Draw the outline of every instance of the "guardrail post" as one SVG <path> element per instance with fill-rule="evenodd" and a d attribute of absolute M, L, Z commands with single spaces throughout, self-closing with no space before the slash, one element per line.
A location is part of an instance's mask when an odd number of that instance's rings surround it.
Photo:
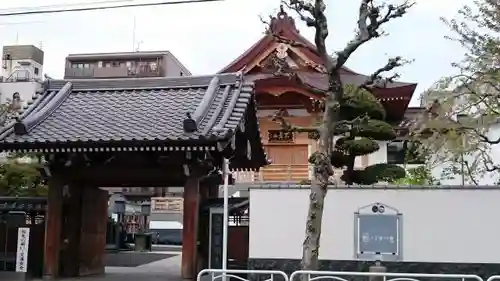
<path fill-rule="evenodd" d="M 369 267 L 369 272 L 380 273 L 385 273 L 387 270 L 388 269 L 379 262 L 381 261 L 376 261 L 375 264 Z M 369 281 L 382 281 L 384 280 L 384 276 L 370 276 L 369 279 Z"/>

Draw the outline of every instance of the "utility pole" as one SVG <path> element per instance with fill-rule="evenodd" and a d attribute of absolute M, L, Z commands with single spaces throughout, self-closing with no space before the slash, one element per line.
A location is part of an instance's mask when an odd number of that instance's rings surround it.
<path fill-rule="evenodd" d="M 137 51 L 135 50 L 136 48 L 136 15 L 134 15 L 133 22 L 133 38 L 132 47 L 132 51 Z"/>

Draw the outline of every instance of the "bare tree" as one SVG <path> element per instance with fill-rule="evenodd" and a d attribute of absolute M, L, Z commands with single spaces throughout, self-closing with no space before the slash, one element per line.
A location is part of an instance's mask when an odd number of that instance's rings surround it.
<path fill-rule="evenodd" d="M 489 173 L 497 173 L 500 169 L 499 162 L 492 158 L 491 149 L 500 142 L 500 137 L 492 133 L 492 129 L 498 125 L 500 114 L 500 11 L 500 2 L 493 0 L 475 0 L 475 6 L 465 6 L 459 10 L 459 18 L 450 20 L 442 19 L 453 32 L 455 36 L 447 38 L 455 41 L 466 49 L 466 54 L 462 61 L 454 64 L 459 74 L 441 79 L 422 97 L 429 102 L 429 108 L 425 115 L 415 125 L 412 129 L 412 136 L 423 144 L 421 153 L 430 155 L 435 165 L 447 166 L 446 171 L 450 177 L 458 174 L 466 176 L 465 182 L 469 183 L 478 184 L 480 178 Z"/>
<path fill-rule="evenodd" d="M 330 57 L 326 42 L 329 33 L 328 20 L 325 13 L 326 5 L 324 0 L 303 1 L 299 0 L 287 0 L 283 4 L 297 13 L 300 18 L 310 27 L 315 29 L 314 43 L 315 47 L 312 51 L 317 53 L 323 60 L 328 76 L 328 88 L 325 93 L 324 110 L 323 117 L 318 127 L 311 128 L 297 127 L 290 124 L 278 113 L 275 118 L 282 126 L 284 130 L 295 132 L 317 132 L 319 136 L 318 148 L 308 161 L 314 166 L 314 177 L 311 183 L 311 187 L 309 208 L 307 217 L 306 236 L 303 246 L 302 268 L 308 270 L 318 269 L 318 260 L 324 203 L 333 170 L 330 159 L 334 144 L 334 134 L 339 134 L 340 128 L 362 126 L 368 119 L 363 117 L 348 121 L 340 119 L 340 107 L 344 100 L 344 86 L 341 80 L 340 70 L 352 54 L 365 43 L 384 34 L 380 29 L 384 24 L 396 18 L 402 17 L 414 3 L 407 0 L 399 5 L 376 5 L 373 0 L 362 0 L 359 9 L 359 17 L 357 23 L 357 30 L 353 39 L 341 50 Z M 361 85 L 359 89 L 364 88 L 387 79 L 382 78 L 382 74 L 402 65 L 404 61 L 400 56 L 392 59 L 384 66 L 374 72 L 366 82 Z M 276 35 L 277 40 L 286 41 L 286 39 Z M 300 42 L 285 42 L 292 45 Z M 398 76 L 390 76 L 390 80 Z"/>

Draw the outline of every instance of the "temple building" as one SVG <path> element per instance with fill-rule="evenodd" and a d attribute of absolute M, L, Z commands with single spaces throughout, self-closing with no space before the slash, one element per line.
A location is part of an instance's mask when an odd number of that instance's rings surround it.
<path fill-rule="evenodd" d="M 221 73 L 240 71 L 249 79 L 255 82 L 260 127 L 267 154 L 272 163 L 260 172 L 235 172 L 235 182 L 272 181 L 298 181 L 310 179 L 311 173 L 307 159 L 315 151 L 317 142 L 305 133 L 283 133 L 280 129 L 280 125 L 271 119 L 278 109 L 284 111 L 289 122 L 298 126 L 310 126 L 316 123 L 322 116 L 319 102 L 323 100 L 328 81 L 324 62 L 316 52 L 315 46 L 300 34 L 292 17 L 281 11 L 271 20 L 269 29 L 263 37 L 241 55 L 222 69 Z M 404 114 L 415 115 L 421 108 L 407 108 L 418 84 L 406 82 L 390 82 L 384 85 L 372 87 L 372 91 L 385 108 L 387 115 L 387 121 L 399 130 L 404 130 L 405 124 L 412 117 Z M 360 167 L 386 162 L 394 164 L 403 164 L 404 158 L 403 144 L 399 141 L 380 144 L 380 151 L 358 158 L 356 165 Z M 366 81 L 369 77 L 343 66 L 341 73 L 344 84 L 359 85 Z M 277 34 L 283 40 L 275 40 Z M 290 44 L 281 42 L 295 42 Z"/>

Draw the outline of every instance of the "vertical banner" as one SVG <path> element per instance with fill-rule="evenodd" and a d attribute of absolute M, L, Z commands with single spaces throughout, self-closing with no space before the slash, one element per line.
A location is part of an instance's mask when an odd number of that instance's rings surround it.
<path fill-rule="evenodd" d="M 16 272 L 27 272 L 28 255 L 29 243 L 30 229 L 25 227 L 20 227 L 18 230 L 17 250 L 16 261 Z"/>

